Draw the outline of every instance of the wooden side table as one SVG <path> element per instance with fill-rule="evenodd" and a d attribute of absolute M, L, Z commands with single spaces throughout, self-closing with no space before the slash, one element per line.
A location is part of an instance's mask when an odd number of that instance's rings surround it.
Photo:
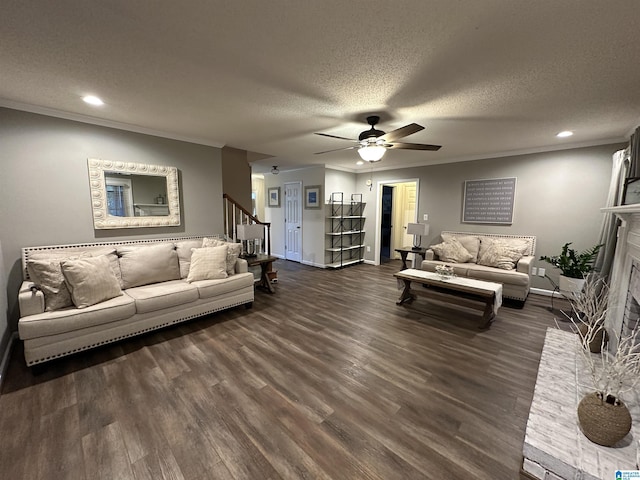
<path fill-rule="evenodd" d="M 254 266 L 259 265 L 261 269 L 260 278 L 255 286 L 263 288 L 270 293 L 275 293 L 270 277 L 269 273 L 272 272 L 272 263 L 279 258 L 274 256 L 263 254 L 259 254 L 252 257 L 243 257 L 247 262 L 248 266 Z"/>
<path fill-rule="evenodd" d="M 419 255 L 424 261 L 426 253 L 426 248 L 421 248 L 415 249 L 409 246 L 403 246 L 405 247 L 395 249 L 395 251 L 400 253 L 402 262 L 402 270 L 409 268 L 406 263 L 407 257 L 409 253 L 413 253 Z"/>

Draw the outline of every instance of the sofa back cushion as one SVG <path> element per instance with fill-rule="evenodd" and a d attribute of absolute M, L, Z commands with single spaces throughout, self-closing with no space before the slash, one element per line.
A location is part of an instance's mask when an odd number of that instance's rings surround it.
<path fill-rule="evenodd" d="M 85 308 L 121 295 L 122 295 L 120 284 L 111 267 L 108 255 L 101 255 L 93 257 L 63 260 L 60 264 L 67 286 L 70 292 L 73 303 L 77 308 Z"/>
<path fill-rule="evenodd" d="M 180 275 L 183 279 L 187 278 L 189 273 L 192 255 L 192 248 L 200 248 L 202 245 L 202 239 L 194 239 L 192 240 L 188 240 L 176 241 L 175 243 L 179 261 L 180 269 Z"/>
<path fill-rule="evenodd" d="M 514 269 L 517 262 L 523 257 L 524 253 L 528 250 L 529 246 L 525 241 L 517 239 L 494 239 L 486 237 L 481 240 L 480 250 L 477 264 L 508 270 Z"/>
<path fill-rule="evenodd" d="M 478 257 L 480 246 L 480 237 L 473 235 L 453 235 L 446 232 L 442 232 L 441 236 L 444 242 L 450 241 L 455 238 L 467 251 L 471 256 L 466 262 L 477 263 Z"/>
<path fill-rule="evenodd" d="M 46 311 L 52 311 L 73 306 L 71 295 L 64 278 L 61 266 L 61 262 L 67 259 L 74 259 L 82 257 L 89 257 L 88 252 L 43 252 L 31 254 L 27 263 L 27 268 L 31 279 L 44 294 Z"/>
<path fill-rule="evenodd" d="M 465 263 L 471 260 L 472 256 L 467 249 L 463 246 L 459 240 L 454 237 L 448 239 L 442 243 L 430 246 L 431 249 L 438 255 L 439 259 L 446 262 L 459 263 Z"/>
<path fill-rule="evenodd" d="M 174 243 L 162 243 L 160 244 L 137 246 L 118 246 L 117 249 L 122 279 L 123 289 L 144 285 L 172 280 L 180 279 L 180 270 L 178 257 Z"/>

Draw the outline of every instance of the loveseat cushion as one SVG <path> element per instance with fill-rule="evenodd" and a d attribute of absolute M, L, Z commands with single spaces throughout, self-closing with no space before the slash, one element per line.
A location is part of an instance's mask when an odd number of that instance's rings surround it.
<path fill-rule="evenodd" d="M 223 295 L 234 292 L 246 287 L 250 287 L 253 288 L 254 281 L 254 277 L 252 273 L 240 273 L 222 280 L 205 280 L 193 282 L 193 283 L 198 289 L 199 296 L 201 299 L 205 299 Z"/>
<path fill-rule="evenodd" d="M 526 242 L 515 239 L 495 239 L 484 237 L 481 241 L 477 264 L 508 270 L 514 269 L 517 262 L 524 255 L 525 251 L 529 248 Z"/>
<path fill-rule="evenodd" d="M 182 280 L 173 280 L 165 282 L 131 288 L 126 290 L 126 294 L 132 297 L 135 301 L 136 309 L 137 313 L 145 313 L 164 309 L 173 306 L 185 304 L 194 301 L 198 299 L 198 289 L 194 286 Z"/>
<path fill-rule="evenodd" d="M 476 263 L 478 259 L 478 255 L 480 247 L 480 237 L 473 235 L 453 235 L 443 232 L 441 235 L 443 241 L 445 242 L 449 240 L 454 238 L 458 240 L 462 245 L 471 255 L 471 257 L 468 261 L 472 263 Z"/>
<path fill-rule="evenodd" d="M 134 299 L 127 295 L 123 295 L 82 309 L 78 309 L 74 307 L 22 317 L 18 323 L 20 338 L 24 340 L 75 331 L 94 326 L 124 320 L 136 314 L 136 307 Z"/>
<path fill-rule="evenodd" d="M 518 272 L 514 270 L 506 270 L 495 268 L 490 268 L 485 266 L 474 264 L 467 264 L 466 277 L 475 279 L 520 286 L 528 286 L 530 281 L 528 274 Z"/>
<path fill-rule="evenodd" d="M 430 250 L 431 249 L 438 255 L 439 259 L 446 262 L 459 263 L 465 263 L 471 260 L 472 256 L 458 240 L 454 237 L 452 237 L 439 244 L 429 246 Z"/>
<path fill-rule="evenodd" d="M 160 243 L 160 244 L 137 246 L 118 246 L 117 249 L 123 285 L 123 288 L 127 289 L 139 286 L 180 279 L 180 272 L 178 256 L 173 243 Z"/>
<path fill-rule="evenodd" d="M 105 255 L 94 257 L 63 260 L 61 264 L 62 271 L 74 305 L 78 308 L 84 308 L 107 300 L 123 294 L 122 293 L 119 282 L 111 268 L 109 258 Z"/>

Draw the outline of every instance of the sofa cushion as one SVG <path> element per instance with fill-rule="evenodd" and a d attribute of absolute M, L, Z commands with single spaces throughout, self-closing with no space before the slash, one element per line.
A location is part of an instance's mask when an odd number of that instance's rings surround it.
<path fill-rule="evenodd" d="M 230 276 L 234 274 L 235 270 L 236 261 L 242 252 L 242 243 L 228 242 L 218 239 L 204 237 L 202 243 L 202 248 L 215 247 L 224 245 L 228 245 L 228 249 L 226 263 L 226 267 L 227 275 Z"/>
<path fill-rule="evenodd" d="M 205 248 L 196 248 L 192 249 L 192 253 L 189 272 L 186 281 L 190 283 L 194 281 L 202 280 L 221 279 L 227 278 L 226 263 L 228 248 L 227 244 L 222 246 Z"/>
<path fill-rule="evenodd" d="M 137 313 L 146 313 L 192 302 L 198 299 L 198 289 L 194 286 L 182 280 L 173 280 L 164 282 L 127 289 L 125 293 L 134 299 Z"/>
<path fill-rule="evenodd" d="M 111 268 L 108 256 L 102 255 L 95 257 L 62 260 L 61 264 L 61 268 L 74 305 L 78 308 L 84 308 L 104 301 L 113 298 L 122 294 L 119 283 Z"/>
<path fill-rule="evenodd" d="M 196 248 L 202 247 L 202 242 L 201 238 L 196 240 L 187 240 L 179 241 L 175 242 L 176 250 L 178 256 L 180 268 L 180 278 L 187 278 L 189 271 L 191 259 L 191 249 Z"/>
<path fill-rule="evenodd" d="M 481 239 L 480 251 L 478 257 L 478 264 L 508 270 L 514 269 L 517 262 L 522 257 L 528 246 L 525 242 L 512 239 L 494 239 L 485 237 Z"/>
<path fill-rule="evenodd" d="M 240 273 L 224 279 L 195 281 L 193 284 L 198 288 L 199 296 L 201 299 L 205 299 L 223 295 L 237 291 L 243 288 L 249 287 L 253 288 L 254 281 L 254 277 L 252 273 Z"/>
<path fill-rule="evenodd" d="M 465 275 L 469 278 L 494 282 L 525 287 L 529 285 L 530 280 L 528 274 L 515 271 L 516 270 L 507 270 L 495 268 L 474 264 L 467 264 L 468 268 Z"/>
<path fill-rule="evenodd" d="M 173 243 L 163 243 L 159 244 L 138 246 L 118 246 L 117 249 L 122 277 L 123 287 L 127 289 L 134 287 L 150 284 L 178 279 L 180 278 L 180 271 L 178 257 Z"/>
<path fill-rule="evenodd" d="M 119 261 L 116 248 L 111 246 L 104 247 L 96 247 L 89 250 L 90 255 L 94 257 L 106 255 L 109 261 L 110 266 L 119 283 L 120 287 L 123 288 L 122 278 L 119 263 Z"/>
<path fill-rule="evenodd" d="M 452 237 L 439 244 L 433 245 L 429 247 L 438 255 L 439 259 L 446 262 L 459 263 L 466 263 L 473 257 L 455 237 Z"/>
<path fill-rule="evenodd" d="M 471 257 L 468 261 L 473 263 L 477 262 L 480 245 L 480 239 L 478 236 L 470 235 L 453 235 L 443 232 L 441 235 L 443 241 L 447 241 L 454 238 L 458 240 L 462 245 L 471 255 Z"/>
<path fill-rule="evenodd" d="M 46 252 L 41 253 L 32 253 L 27 262 L 27 269 L 31 279 L 44 294 L 45 300 L 45 311 L 53 311 L 72 306 L 73 302 L 65 281 L 60 264 L 63 260 L 89 257 L 89 254 L 85 252 L 77 252 L 72 254 L 61 252 Z"/>
<path fill-rule="evenodd" d="M 93 326 L 115 322 L 129 318 L 136 313 L 135 301 L 127 295 L 121 295 L 101 303 L 81 309 L 73 307 L 39 314 L 21 318 L 18 324 L 20 337 L 22 340 L 42 337 L 79 330 Z"/>

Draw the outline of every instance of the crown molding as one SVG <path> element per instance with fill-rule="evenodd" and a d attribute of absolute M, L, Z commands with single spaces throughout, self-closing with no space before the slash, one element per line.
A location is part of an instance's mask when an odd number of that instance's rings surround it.
<path fill-rule="evenodd" d="M 89 124 L 132 132 L 186 142 L 196 144 L 220 148 L 224 147 L 226 143 L 216 142 L 201 138 L 184 136 L 131 124 L 103 119 L 101 118 L 54 109 L 40 106 L 17 102 L 8 99 L 0 98 L 0 107 L 4 107 L 16 110 L 64 119 Z"/>

